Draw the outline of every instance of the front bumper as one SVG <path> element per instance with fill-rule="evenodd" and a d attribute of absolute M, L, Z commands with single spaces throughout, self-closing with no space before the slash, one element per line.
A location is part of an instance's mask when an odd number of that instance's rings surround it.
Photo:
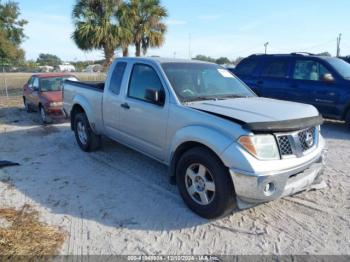
<path fill-rule="evenodd" d="M 48 107 L 46 110 L 46 112 L 50 118 L 63 118 L 65 115 L 63 110 L 62 107 Z"/>
<path fill-rule="evenodd" d="M 307 189 L 314 184 L 320 183 L 322 180 L 321 176 L 323 172 L 325 156 L 325 152 L 310 161 L 302 165 L 292 169 L 277 172 L 261 174 L 251 173 L 235 169 L 230 169 L 230 173 L 234 184 L 238 207 L 241 209 L 248 208 L 256 205 L 262 203 L 274 200 L 281 197 L 294 194 Z"/>

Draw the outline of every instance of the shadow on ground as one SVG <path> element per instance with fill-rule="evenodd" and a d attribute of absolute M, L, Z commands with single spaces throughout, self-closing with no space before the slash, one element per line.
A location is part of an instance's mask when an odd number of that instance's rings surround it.
<path fill-rule="evenodd" d="M 167 167 L 119 144 L 108 139 L 104 139 L 102 150 L 92 153 L 82 152 L 77 145 L 68 123 L 59 125 L 47 126 L 39 126 L 32 128 L 22 128 L 28 125 L 33 125 L 36 121 L 26 119 L 27 113 L 18 109 L 2 118 L 11 123 L 11 119 L 19 119 L 12 125 L 22 127 L 18 130 L 12 130 L 0 136 L 0 159 L 18 162 L 22 165 L 5 169 L 10 177 L 10 183 L 30 200 L 48 209 L 53 213 L 85 219 L 113 227 L 137 230 L 169 230 L 187 228 L 208 223 L 208 221 L 199 217 L 190 211 L 182 201 L 175 186 L 169 184 Z M 345 139 L 350 139 L 350 133 L 342 123 L 327 121 L 321 130 L 326 138 Z"/>
<path fill-rule="evenodd" d="M 15 124 L 21 126 L 22 130 L 12 130 L 0 135 L 0 159 L 19 162 L 21 166 L 2 169 L 11 177 L 9 183 L 22 193 L 26 198 L 56 214 L 72 216 L 97 222 L 108 226 L 138 230 L 168 230 L 186 228 L 209 222 L 191 212 L 185 205 L 179 195 L 176 187 L 169 184 L 167 167 L 119 144 L 108 139 L 104 139 L 102 150 L 92 153 L 82 152 L 78 147 L 68 124 L 48 126 L 40 126 L 32 128 L 23 128 L 21 120 Z M 19 114 L 27 114 L 23 110 Z"/>
<path fill-rule="evenodd" d="M 350 129 L 347 128 L 344 122 L 330 120 L 326 120 L 324 124 L 322 125 L 321 130 L 322 135 L 327 139 L 335 139 L 350 140 Z"/>

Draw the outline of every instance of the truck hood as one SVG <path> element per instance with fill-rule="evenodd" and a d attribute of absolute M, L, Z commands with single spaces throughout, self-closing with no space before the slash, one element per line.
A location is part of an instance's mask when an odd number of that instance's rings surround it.
<path fill-rule="evenodd" d="M 51 102 L 62 102 L 62 91 L 52 91 L 50 92 L 42 92 L 41 95 L 46 101 Z"/>
<path fill-rule="evenodd" d="M 265 98 L 255 97 L 248 98 L 236 98 L 224 100 L 194 102 L 188 105 L 192 108 L 221 117 L 228 119 L 243 125 L 245 128 L 256 131 L 286 131 L 295 130 L 308 127 L 309 126 L 321 124 L 323 120 L 320 116 L 316 108 L 310 105 Z"/>

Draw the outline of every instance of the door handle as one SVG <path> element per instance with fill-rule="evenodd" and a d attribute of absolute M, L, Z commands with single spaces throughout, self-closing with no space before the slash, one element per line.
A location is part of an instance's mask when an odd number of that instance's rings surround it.
<path fill-rule="evenodd" d="M 130 105 L 129 107 L 128 103 L 125 103 L 121 104 L 121 107 L 125 109 L 130 109 Z"/>

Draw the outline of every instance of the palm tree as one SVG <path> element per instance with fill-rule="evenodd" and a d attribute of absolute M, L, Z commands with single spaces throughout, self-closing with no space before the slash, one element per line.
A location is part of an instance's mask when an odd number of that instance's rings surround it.
<path fill-rule="evenodd" d="M 117 48 L 121 47 L 122 39 L 131 38 L 130 31 L 124 30 L 124 28 L 120 26 L 117 16 L 118 8 L 120 5 L 121 0 L 77 0 L 72 14 L 75 25 L 75 30 L 72 35 L 72 38 L 80 49 L 84 50 L 103 49 L 105 60 L 105 68 L 109 66 L 112 63 L 115 51 Z"/>
<path fill-rule="evenodd" d="M 165 40 L 164 35 L 166 31 L 166 25 L 161 21 L 167 17 L 167 10 L 160 5 L 160 0 L 130 0 L 130 2 L 124 4 L 121 10 L 122 16 L 118 16 L 122 27 L 132 32 L 133 37 L 132 41 L 135 46 L 136 50 L 135 56 L 141 56 L 141 48 L 145 56 L 149 47 L 161 47 Z M 123 46 L 123 53 L 126 54 L 128 53 L 128 46 L 130 43 Z M 127 19 L 121 19 L 124 15 Z M 126 26 L 125 22 L 129 23 Z"/>
<path fill-rule="evenodd" d="M 120 39 L 120 44 L 122 48 L 123 52 L 123 56 L 125 57 L 129 55 L 129 47 L 133 42 L 133 38 L 134 18 L 130 16 L 131 11 L 129 3 L 121 3 L 118 10 L 117 15 L 118 20 L 120 25 L 123 29 L 124 33 L 123 38 Z"/>

